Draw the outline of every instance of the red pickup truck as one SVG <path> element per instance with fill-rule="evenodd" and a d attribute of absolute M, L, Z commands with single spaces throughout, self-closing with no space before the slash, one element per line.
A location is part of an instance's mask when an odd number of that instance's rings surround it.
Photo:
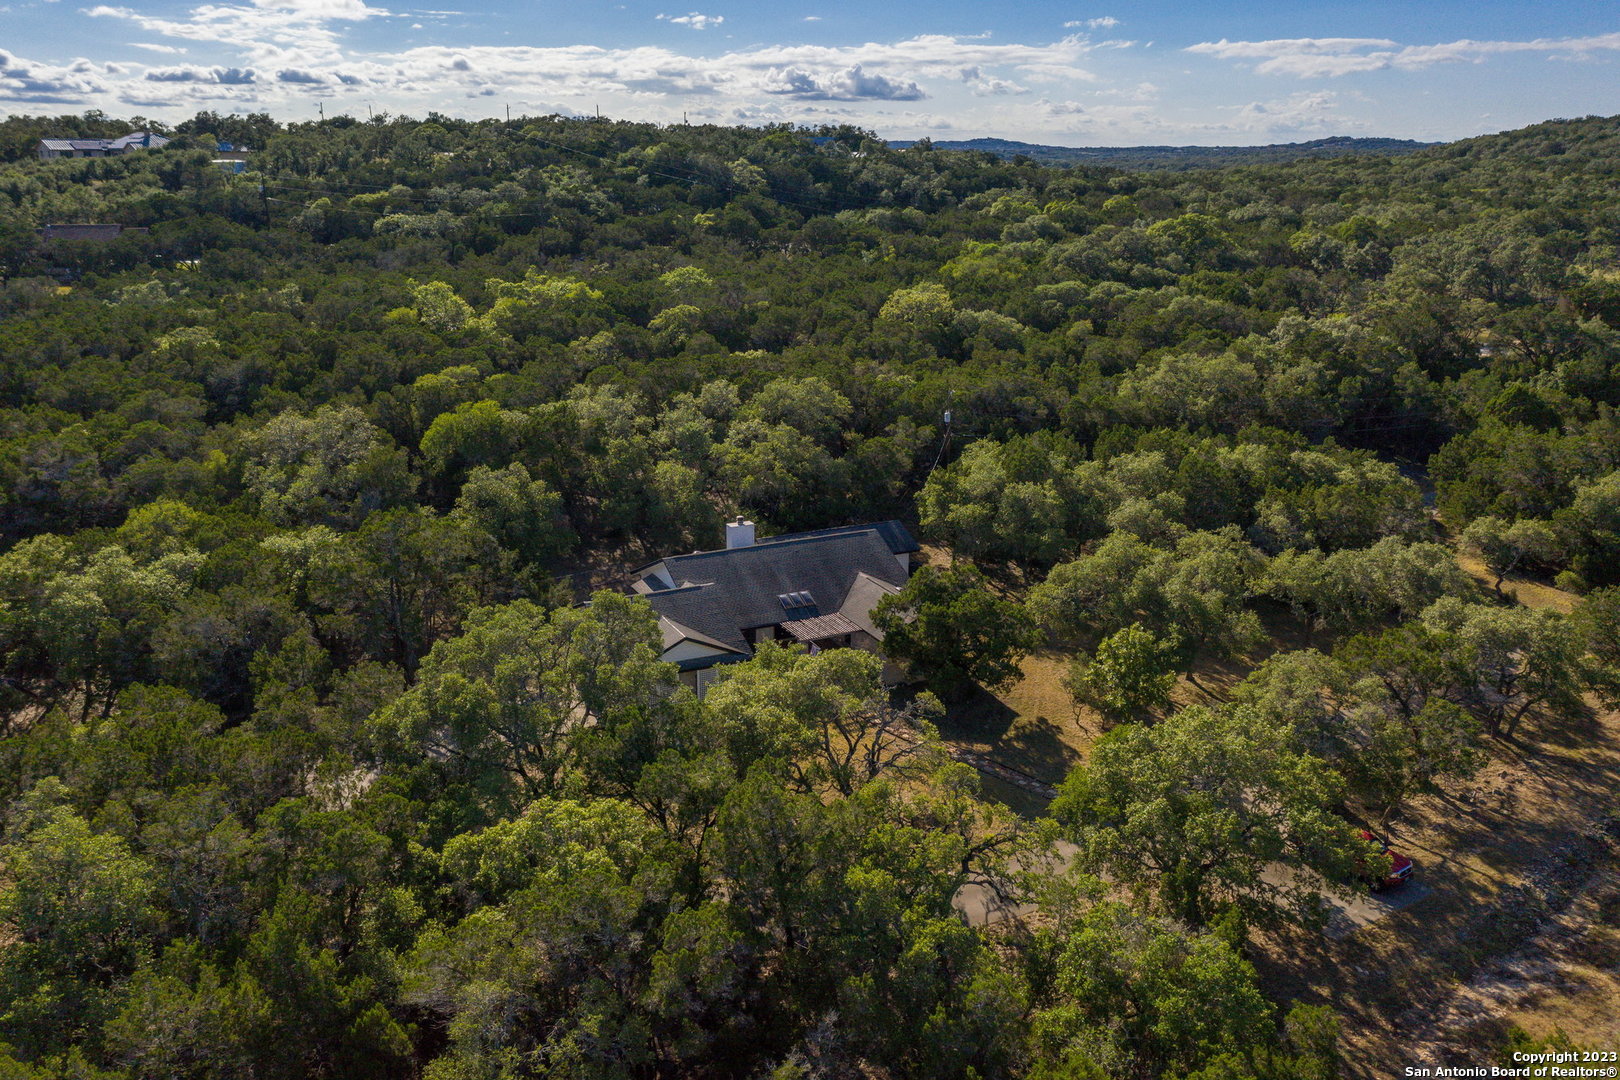
<path fill-rule="evenodd" d="M 1415 867 L 1410 859 L 1393 851 L 1386 841 L 1366 830 L 1360 830 L 1361 839 L 1378 845 L 1383 855 L 1388 857 L 1387 870 L 1384 865 L 1369 866 L 1363 876 L 1368 882 L 1373 891 L 1380 891 L 1400 885 L 1410 878 Z"/>

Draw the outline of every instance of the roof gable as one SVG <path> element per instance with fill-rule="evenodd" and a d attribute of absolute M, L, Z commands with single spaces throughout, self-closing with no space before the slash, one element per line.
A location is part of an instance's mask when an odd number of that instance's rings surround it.
<path fill-rule="evenodd" d="M 871 613 L 882 599 L 900 591 L 900 585 L 861 572 L 852 585 L 840 608 L 840 613 L 851 621 L 860 629 L 878 640 L 882 640 L 885 634 L 872 623 Z"/>

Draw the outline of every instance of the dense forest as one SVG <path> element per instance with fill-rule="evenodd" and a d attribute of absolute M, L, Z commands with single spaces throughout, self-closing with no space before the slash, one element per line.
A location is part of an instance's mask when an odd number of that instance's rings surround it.
<path fill-rule="evenodd" d="M 1300 142 L 1246 146 L 1180 146 L 1080 147 L 1037 144 L 998 138 L 980 138 L 965 140 L 929 140 L 933 149 L 983 151 L 1003 159 L 1026 158 L 1045 165 L 1092 165 L 1124 170 L 1182 169 L 1283 163 L 1303 158 L 1406 154 L 1433 144 L 1404 139 L 1336 136 Z M 901 150 L 917 145 L 915 141 L 890 141 L 891 146 Z"/>
<path fill-rule="evenodd" d="M 104 159 L 33 161 L 35 139 L 130 131 L 104 115 L 0 121 L 0 813 L 0 1078 L 591 1077 L 1327 1080 L 1344 1067 L 1335 1003 L 1280 994 L 1255 966 L 1263 935 L 1321 926 L 1324 896 L 1357 892 L 1380 855 L 1351 821 L 1380 823 L 1556 718 L 1612 707 L 1620 690 L 1620 119 L 1568 120 L 1404 154 L 1139 174 L 886 143 L 859 129 L 669 127 L 602 120 L 328 119 L 315 124 L 200 113 L 164 149 Z M 668 552 L 713 547 L 736 512 L 771 533 L 901 517 L 931 548 L 889 618 L 889 646 L 930 690 L 884 691 L 873 655 L 764 648 L 698 699 L 675 680 L 648 605 L 617 587 L 624 568 Z M 1041 649 L 1072 658 L 1071 691 L 1107 727 L 1039 818 L 994 801 L 940 731 L 965 696 L 1016 678 L 1020 657 Z M 1248 665 L 1221 701 L 1172 703 L 1171 685 L 1213 659 Z M 970 926 L 952 902 L 969 885 L 1034 908 L 1034 916 Z M 1568 613 L 1517 606 L 1501 587 L 1532 578 L 1579 598 Z M 56 222 L 130 226 L 112 241 L 41 239 Z M 240 175 L 210 162 L 219 139 L 253 148 Z"/>

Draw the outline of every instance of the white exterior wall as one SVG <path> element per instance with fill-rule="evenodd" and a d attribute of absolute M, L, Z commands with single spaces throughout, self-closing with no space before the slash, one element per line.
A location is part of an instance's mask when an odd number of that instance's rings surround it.
<path fill-rule="evenodd" d="M 683 640 L 671 646 L 662 653 L 660 659 L 669 662 L 676 663 L 707 659 L 715 663 L 738 654 L 717 650 L 712 647 L 695 641 Z"/>
<path fill-rule="evenodd" d="M 720 675 L 722 668 L 718 666 L 681 672 L 679 676 L 680 683 L 693 690 L 700 699 L 704 696 L 707 690 Z"/>
<path fill-rule="evenodd" d="M 883 686 L 892 688 L 908 681 L 905 669 L 885 657 L 880 677 Z M 881 655 L 881 641 L 867 633 L 862 631 L 850 635 L 850 647 Z"/>

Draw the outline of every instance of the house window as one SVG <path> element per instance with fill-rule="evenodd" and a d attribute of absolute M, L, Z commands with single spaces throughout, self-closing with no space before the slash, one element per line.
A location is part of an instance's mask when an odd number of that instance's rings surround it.
<path fill-rule="evenodd" d="M 701 699 L 705 694 L 707 690 L 716 680 L 718 676 L 718 671 L 716 667 L 710 667 L 696 670 L 695 688 L 697 696 Z"/>

